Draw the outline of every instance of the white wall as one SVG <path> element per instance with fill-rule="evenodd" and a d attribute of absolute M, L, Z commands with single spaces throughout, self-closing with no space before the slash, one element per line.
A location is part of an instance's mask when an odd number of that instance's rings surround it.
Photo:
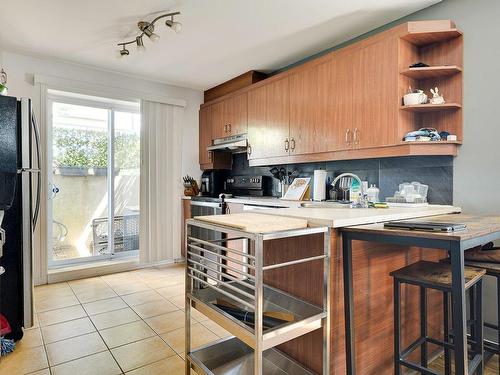
<path fill-rule="evenodd" d="M 0 68 L 4 68 L 8 75 L 9 96 L 38 98 L 38 93 L 33 83 L 34 75 L 37 74 L 93 83 L 114 88 L 121 88 L 186 100 L 187 104 L 184 115 L 183 127 L 182 170 L 183 175 L 188 174 L 196 178 L 200 175 L 198 156 L 198 109 L 203 100 L 203 92 L 146 80 L 112 72 L 100 70 L 80 65 L 24 55 L 7 51 L 2 51 L 0 46 Z"/>
<path fill-rule="evenodd" d="M 198 115 L 199 107 L 203 100 L 203 93 L 200 91 L 168 85 L 112 72 L 95 69 L 90 67 L 21 54 L 3 50 L 0 45 L 0 68 L 4 68 L 8 75 L 8 81 L 9 95 L 20 97 L 29 97 L 33 99 L 34 110 L 40 120 L 40 97 L 39 90 L 34 84 L 34 74 L 61 78 L 114 89 L 146 93 L 151 97 L 158 96 L 184 100 L 187 104 L 185 108 L 183 119 L 182 164 L 182 175 L 189 174 L 197 179 L 201 174 L 198 158 Z M 47 283 L 47 274 L 41 265 L 47 264 L 46 236 L 48 224 L 41 220 L 35 232 L 34 257 L 34 279 L 35 285 Z M 47 196 L 47 183 L 42 181 L 42 197 Z M 45 217 L 47 208 L 42 200 L 41 215 Z M 39 121 L 43 126 L 46 121 Z M 42 138 L 44 133 L 42 129 Z"/>

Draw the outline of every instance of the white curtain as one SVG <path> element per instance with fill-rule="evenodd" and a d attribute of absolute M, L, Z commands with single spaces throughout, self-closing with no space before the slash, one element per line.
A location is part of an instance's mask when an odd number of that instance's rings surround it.
<path fill-rule="evenodd" d="M 182 185 L 181 181 L 182 123 L 183 107 L 142 100 L 141 105 L 141 135 L 142 151 L 141 182 L 140 261 L 144 264 L 154 264 L 180 258 L 181 238 L 181 205 Z"/>

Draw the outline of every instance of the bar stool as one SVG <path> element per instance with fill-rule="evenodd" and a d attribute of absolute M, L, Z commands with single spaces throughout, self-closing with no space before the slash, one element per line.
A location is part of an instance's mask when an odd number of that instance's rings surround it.
<path fill-rule="evenodd" d="M 451 285 L 452 277 L 451 268 L 448 264 L 424 261 L 420 261 L 390 273 L 394 280 L 394 361 L 395 375 L 401 375 L 401 366 L 417 371 L 422 374 L 431 375 L 440 375 L 428 367 L 428 343 L 444 347 L 444 366 L 446 375 L 451 375 L 451 358 L 450 354 L 453 349 L 453 345 L 450 341 L 449 302 L 451 298 Z M 465 267 L 465 290 L 474 289 L 477 303 L 470 305 L 475 317 L 471 349 L 473 357 L 469 367 L 469 374 L 483 374 L 483 344 L 482 293 L 482 279 L 486 271 L 479 268 Z M 400 301 L 401 284 L 410 284 L 420 287 L 420 337 L 405 349 L 401 349 L 401 324 Z M 427 288 L 442 291 L 443 295 L 444 331 L 443 340 L 430 337 L 427 332 Z M 407 357 L 420 347 L 420 364 L 412 362 Z"/>
<path fill-rule="evenodd" d="M 465 263 L 466 266 L 477 268 L 485 270 L 487 276 L 496 277 L 497 295 L 497 321 L 500 322 L 500 264 L 496 263 L 469 261 L 466 260 Z M 495 331 L 497 335 L 497 343 L 484 339 L 484 347 L 485 351 L 498 355 L 498 365 L 500 369 L 500 331 L 499 324 L 493 324 L 488 322 L 484 322 L 484 326 Z M 477 297 L 473 294 L 470 295 L 470 300 L 473 301 Z M 473 316 L 470 317 L 473 319 Z"/>

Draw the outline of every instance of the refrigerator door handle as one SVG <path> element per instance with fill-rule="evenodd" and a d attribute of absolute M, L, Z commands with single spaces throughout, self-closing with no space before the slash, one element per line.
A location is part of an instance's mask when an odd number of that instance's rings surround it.
<path fill-rule="evenodd" d="M 37 181 L 36 200 L 34 212 L 33 217 L 33 231 L 36 227 L 40 210 L 41 190 L 41 176 L 40 172 L 41 162 L 40 137 L 39 131 L 34 114 L 32 114 L 31 119 L 32 119 L 31 123 L 32 123 L 35 140 L 37 167 L 38 168 L 37 175 Z"/>

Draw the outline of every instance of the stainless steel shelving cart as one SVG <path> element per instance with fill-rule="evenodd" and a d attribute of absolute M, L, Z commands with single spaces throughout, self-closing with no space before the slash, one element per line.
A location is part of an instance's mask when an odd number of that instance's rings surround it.
<path fill-rule="evenodd" d="M 187 260 L 186 277 L 186 375 L 192 367 L 198 374 L 237 374 L 241 375 L 284 374 L 300 375 L 314 373 L 274 347 L 318 329 L 323 328 L 323 373 L 328 375 L 330 362 L 329 279 L 330 265 L 330 242 L 328 227 L 316 227 L 267 233 L 254 233 L 238 230 L 228 227 L 191 219 L 186 222 L 186 256 Z M 324 267 L 324 287 L 317 293 L 323 293 L 323 306 L 316 306 L 264 283 L 264 273 L 277 269 L 322 259 Z M 265 241 L 323 234 L 324 242 L 322 251 L 304 258 L 288 260 L 277 264 L 264 264 Z M 200 348 L 191 348 L 191 307 L 199 311 L 235 336 L 214 342 Z M 274 325 L 266 324 L 266 317 L 263 312 L 276 312 L 292 318 Z M 221 300 L 227 301 L 245 316 L 251 316 L 251 321 L 244 322 L 219 304 Z M 192 233 L 204 233 L 203 238 L 196 238 Z"/>

